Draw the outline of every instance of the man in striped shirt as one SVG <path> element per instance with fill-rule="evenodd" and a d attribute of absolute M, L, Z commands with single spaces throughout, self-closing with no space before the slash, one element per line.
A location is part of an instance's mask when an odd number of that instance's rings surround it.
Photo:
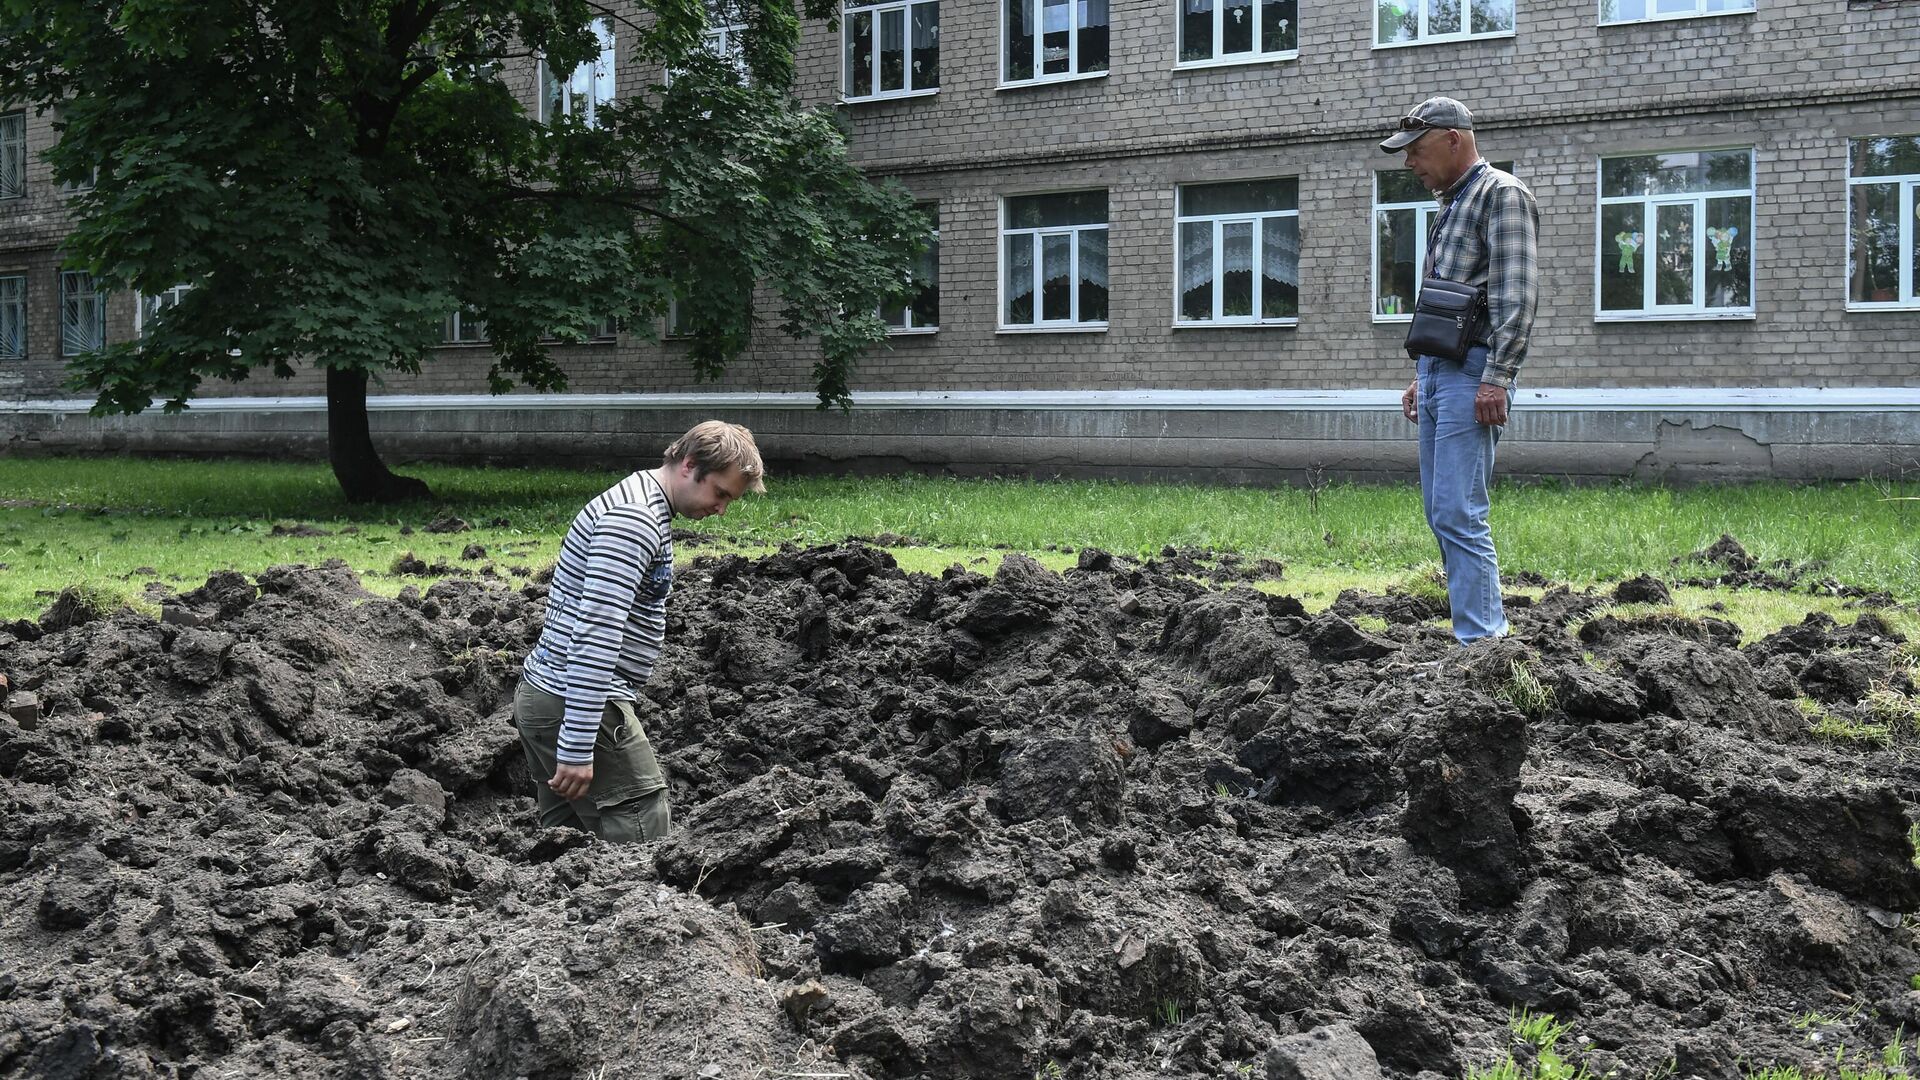
<path fill-rule="evenodd" d="M 695 426 L 665 450 L 661 467 L 631 474 L 587 504 L 570 525 L 550 585 L 543 632 L 525 662 L 514 702 L 514 719 L 533 775 L 541 825 L 578 827 L 619 843 L 657 839 L 671 828 L 666 782 L 636 711 L 639 688 L 650 675 L 665 640 L 665 607 L 673 579 L 672 517 L 702 518 L 722 513 L 746 491 L 764 491 L 762 460 L 749 430 L 713 419 Z"/>
<path fill-rule="evenodd" d="M 1419 424 L 1421 486 L 1427 519 L 1442 552 L 1455 637 L 1463 644 L 1507 632 L 1488 515 L 1495 448 L 1507 419 L 1515 378 L 1526 356 L 1537 296 L 1537 210 L 1533 194 L 1516 177 L 1491 167 L 1478 153 L 1469 109 L 1450 97 L 1432 97 L 1400 119 L 1398 132 L 1380 144 L 1385 153 L 1405 153 L 1405 164 L 1442 204 L 1428 235 L 1425 276 L 1484 288 L 1488 303 L 1474 345 L 1461 360 L 1421 354 L 1416 361 L 1416 374 L 1401 397 L 1405 417 Z"/>

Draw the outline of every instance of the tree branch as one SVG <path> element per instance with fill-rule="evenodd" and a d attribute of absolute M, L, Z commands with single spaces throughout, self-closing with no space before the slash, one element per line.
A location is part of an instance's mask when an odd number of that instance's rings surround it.
<path fill-rule="evenodd" d="M 639 33 L 645 33 L 648 28 L 628 18 L 623 14 L 613 8 L 589 0 L 587 6 L 612 21 L 621 24 Z"/>
<path fill-rule="evenodd" d="M 572 201 L 614 206 L 634 211 L 672 225 L 692 234 L 710 239 L 716 239 L 709 230 L 674 216 L 639 198 L 637 193 L 612 193 L 598 194 L 567 192 L 510 186 L 503 190 L 509 198 L 559 203 Z"/>
<path fill-rule="evenodd" d="M 462 59 L 475 62 L 488 62 L 512 59 L 537 59 L 541 54 L 531 50 L 515 52 L 479 53 L 467 55 Z M 406 57 L 409 64 L 431 63 L 437 65 L 442 60 L 442 56 L 430 53 L 421 53 Z"/>
<path fill-rule="evenodd" d="M 428 64 L 417 67 L 408 75 L 402 79 L 399 90 L 394 97 L 396 105 L 403 100 L 440 70 L 438 64 Z"/>

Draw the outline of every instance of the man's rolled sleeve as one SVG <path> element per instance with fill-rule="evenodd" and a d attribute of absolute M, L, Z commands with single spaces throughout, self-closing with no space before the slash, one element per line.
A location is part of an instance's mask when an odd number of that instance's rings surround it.
<path fill-rule="evenodd" d="M 1494 194 L 1486 227 L 1489 261 L 1487 287 L 1492 350 L 1481 381 L 1511 389 L 1526 355 L 1537 301 L 1537 208 L 1533 196 L 1523 187 L 1503 184 Z"/>

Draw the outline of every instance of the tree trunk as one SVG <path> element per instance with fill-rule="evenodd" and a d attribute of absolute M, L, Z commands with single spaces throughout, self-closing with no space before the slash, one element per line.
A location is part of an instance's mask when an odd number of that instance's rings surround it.
<path fill-rule="evenodd" d="M 371 441 L 366 400 L 367 376 L 365 370 L 330 368 L 327 372 L 329 459 L 337 480 L 347 500 L 354 503 L 389 503 L 430 497 L 428 487 L 422 480 L 392 474 L 381 460 Z"/>

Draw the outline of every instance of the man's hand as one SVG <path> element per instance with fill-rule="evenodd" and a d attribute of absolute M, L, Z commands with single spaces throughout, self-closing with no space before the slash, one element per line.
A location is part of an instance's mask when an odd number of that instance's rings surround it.
<path fill-rule="evenodd" d="M 585 796 L 593 779 L 593 767 L 590 763 L 585 765 L 573 765 L 558 763 L 554 777 L 548 781 L 548 786 L 564 799 L 572 801 Z"/>
<path fill-rule="evenodd" d="M 1507 421 L 1509 404 L 1507 391 L 1498 385 L 1482 382 L 1478 388 L 1475 401 L 1475 417 L 1478 423 L 1488 426 L 1503 426 Z"/>
<path fill-rule="evenodd" d="M 1401 400 L 1403 414 L 1409 422 L 1418 422 L 1417 402 L 1418 382 L 1416 377 L 1403 393 Z"/>

